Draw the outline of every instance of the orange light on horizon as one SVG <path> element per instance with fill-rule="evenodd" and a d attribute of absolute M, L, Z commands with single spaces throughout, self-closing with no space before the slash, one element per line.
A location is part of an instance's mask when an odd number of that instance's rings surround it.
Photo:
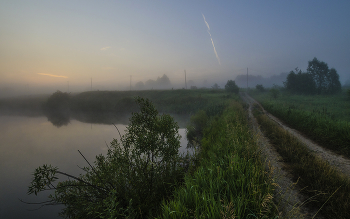
<path fill-rule="evenodd" d="M 38 73 L 36 74 L 47 76 L 55 77 L 68 78 L 67 76 L 55 75 L 42 73 Z"/>

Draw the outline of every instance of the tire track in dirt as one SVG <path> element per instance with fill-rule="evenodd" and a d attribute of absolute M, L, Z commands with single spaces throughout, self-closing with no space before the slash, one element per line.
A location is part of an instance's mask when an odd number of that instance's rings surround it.
<path fill-rule="evenodd" d="M 324 148 L 313 141 L 309 139 L 303 135 L 298 131 L 289 127 L 280 120 L 266 111 L 264 109 L 258 102 L 247 94 L 245 93 L 246 98 L 248 99 L 250 103 L 254 103 L 258 104 L 266 115 L 275 122 L 294 136 L 300 141 L 304 143 L 316 156 L 318 156 L 329 163 L 329 164 L 342 173 L 349 177 L 350 177 L 350 159 L 349 159 L 330 150 Z"/>
<path fill-rule="evenodd" d="M 279 204 L 278 208 L 280 213 L 280 218 L 312 218 L 312 216 L 316 214 L 316 212 L 305 207 L 303 203 L 308 199 L 302 195 L 296 187 L 296 183 L 292 179 L 292 175 L 284 169 L 286 166 L 281 156 L 277 152 L 273 146 L 269 143 L 269 139 L 264 136 L 259 127 L 259 125 L 252 113 L 252 108 L 254 103 L 258 104 L 255 100 L 244 93 L 240 93 L 241 98 L 249 105 L 248 111 L 252 130 L 253 130 L 257 137 L 257 142 L 261 150 L 264 157 L 266 158 L 265 163 L 265 168 L 267 171 L 271 171 L 276 184 L 279 185 L 275 188 L 275 192 L 274 196 Z M 314 218 L 323 218 L 319 214 Z"/>

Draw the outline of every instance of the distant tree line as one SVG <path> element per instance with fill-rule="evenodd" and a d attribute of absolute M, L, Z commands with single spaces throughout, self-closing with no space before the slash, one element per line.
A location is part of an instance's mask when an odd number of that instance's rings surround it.
<path fill-rule="evenodd" d="M 341 92 L 341 84 L 339 80 L 339 76 L 337 72 L 334 68 L 329 69 L 327 63 L 320 61 L 315 57 L 313 60 L 308 62 L 307 72 L 302 72 L 300 69 L 296 68 L 295 71 L 292 71 L 288 74 L 287 79 L 284 83 L 285 89 L 293 93 L 302 94 L 333 94 Z"/>
<path fill-rule="evenodd" d="M 151 79 L 147 80 L 144 84 L 142 81 L 137 82 L 135 85 L 135 89 L 137 90 L 154 89 L 162 89 L 171 88 L 172 85 L 171 84 L 170 80 L 167 75 L 164 74 L 162 77 L 158 77 L 157 80 L 153 80 Z"/>

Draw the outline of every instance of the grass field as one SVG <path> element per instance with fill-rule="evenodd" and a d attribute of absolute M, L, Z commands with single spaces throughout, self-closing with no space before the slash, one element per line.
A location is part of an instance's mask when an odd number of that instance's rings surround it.
<path fill-rule="evenodd" d="M 269 112 L 282 120 L 290 126 L 300 131 L 321 145 L 336 152 L 350 157 L 350 101 L 347 96 L 345 90 L 341 94 L 330 96 L 312 96 L 292 95 L 282 92 L 280 96 L 276 99 L 272 98 L 269 92 L 260 93 L 258 92 L 251 92 L 252 96 L 261 103 L 264 108 Z"/>

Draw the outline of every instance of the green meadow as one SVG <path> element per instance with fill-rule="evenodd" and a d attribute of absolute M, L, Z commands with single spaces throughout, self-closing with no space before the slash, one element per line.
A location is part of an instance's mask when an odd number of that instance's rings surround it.
<path fill-rule="evenodd" d="M 273 98 L 269 92 L 262 92 L 254 91 L 250 93 L 266 110 L 286 123 L 291 127 L 300 131 L 321 145 L 336 152 L 350 157 L 350 99 L 344 90 L 339 95 L 293 95 L 286 92 L 281 92 L 277 98 Z"/>

